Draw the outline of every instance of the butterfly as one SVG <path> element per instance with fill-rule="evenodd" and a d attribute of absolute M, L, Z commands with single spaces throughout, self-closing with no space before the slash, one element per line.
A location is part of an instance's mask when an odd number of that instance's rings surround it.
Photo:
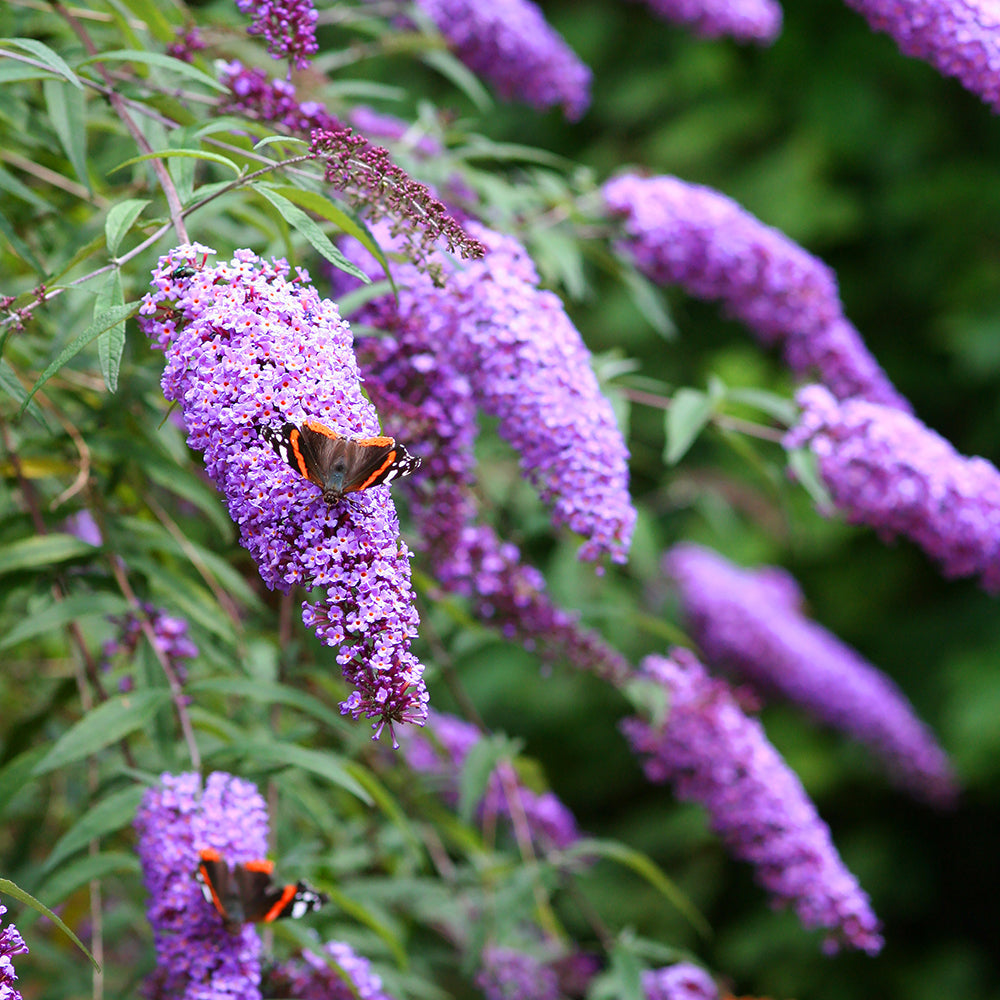
<path fill-rule="evenodd" d="M 216 909 L 228 931 L 235 934 L 242 924 L 250 922 L 269 922 L 284 918 L 297 918 L 322 906 L 329 898 L 301 881 L 283 886 L 274 882 L 272 878 L 274 863 L 267 860 L 256 860 L 234 865 L 231 870 L 219 851 L 205 848 L 199 852 L 199 864 L 194 874 L 201 887 L 204 899 Z"/>
<path fill-rule="evenodd" d="M 419 467 L 421 460 L 411 454 L 391 437 L 348 438 L 315 420 L 307 420 L 300 426 L 287 422 L 279 429 L 267 426 L 260 429 L 260 434 L 289 466 L 320 489 L 327 503 L 333 504 L 349 493 L 361 491 L 382 483 L 391 483 L 396 477 L 409 474 Z"/>

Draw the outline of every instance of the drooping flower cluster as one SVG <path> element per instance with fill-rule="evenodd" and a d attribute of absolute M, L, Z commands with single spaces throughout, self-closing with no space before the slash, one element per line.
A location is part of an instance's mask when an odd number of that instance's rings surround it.
<path fill-rule="evenodd" d="M 278 126 L 293 134 L 311 139 L 310 155 L 324 162 L 326 182 L 345 195 L 349 203 L 372 220 L 391 217 L 393 232 L 402 238 L 407 254 L 416 261 L 425 261 L 438 241 L 444 241 L 449 249 L 464 257 L 481 257 L 485 249 L 468 235 L 426 185 L 415 180 L 393 162 L 384 148 L 375 146 L 343 124 L 316 101 L 299 102 L 291 82 L 269 78 L 262 70 L 245 68 L 236 60 L 223 66 L 220 79 L 232 92 L 219 103 L 220 113 L 236 114 Z"/>
<path fill-rule="evenodd" d="M 244 925 L 235 933 L 226 930 L 218 913 L 204 899 L 194 877 L 200 849 L 217 849 L 230 866 L 266 856 L 269 823 L 265 803 L 254 784 L 223 772 L 213 772 L 203 784 L 198 773 L 162 774 L 159 784 L 147 790 L 133 823 L 139 838 L 137 848 L 149 897 L 147 914 L 153 930 L 158 964 L 145 988 L 149 1000 L 260 1000 L 260 938 L 252 925 Z"/>
<path fill-rule="evenodd" d="M 301 958 L 289 961 L 280 966 L 274 977 L 281 989 L 272 995 L 294 997 L 298 1000 L 393 1000 L 384 990 L 381 977 L 371 969 L 369 960 L 359 955 L 345 942 L 331 941 L 323 946 L 322 955 L 307 951 L 303 952 Z M 336 969 L 327 962 L 328 958 L 335 963 Z"/>
<path fill-rule="evenodd" d="M 926 61 L 944 75 L 955 77 L 970 91 L 976 94 L 996 111 L 1000 111 L 1000 11 L 991 0 L 846 0 L 847 4 L 862 14 L 874 30 L 886 32 L 893 37 L 904 54 Z"/>
<path fill-rule="evenodd" d="M 544 577 L 522 561 L 518 547 L 499 538 L 491 527 L 476 523 L 478 514 L 470 486 L 473 480 L 476 408 L 470 381 L 457 367 L 450 343 L 427 331 L 421 314 L 413 314 L 412 321 L 400 322 L 391 336 L 375 336 L 358 340 L 357 351 L 367 390 L 383 416 L 384 428 L 425 458 L 420 469 L 400 486 L 411 498 L 410 510 L 422 539 L 420 546 L 442 587 L 469 600 L 473 613 L 485 622 L 498 626 L 507 638 L 516 638 L 548 660 L 564 659 L 576 667 L 621 682 L 630 670 L 623 657 L 596 633 L 579 625 L 577 615 L 557 607 L 546 594 Z"/>
<path fill-rule="evenodd" d="M 178 682 L 184 684 L 187 677 L 187 667 L 184 661 L 198 657 L 198 648 L 187 635 L 188 625 L 184 619 L 169 615 L 165 611 L 143 601 L 139 611 L 110 619 L 119 627 L 116 636 L 106 641 L 102 649 L 102 667 L 108 670 L 114 657 L 121 655 L 128 660 L 133 656 L 143 634 L 143 620 L 148 621 L 153 631 L 155 644 L 158 650 L 166 659 Z M 132 690 L 132 677 L 123 677 L 120 686 L 120 690 Z"/>
<path fill-rule="evenodd" d="M 303 620 L 327 644 L 338 648 L 337 660 L 355 690 L 340 709 L 356 718 L 373 718 L 377 737 L 384 723 L 424 721 L 427 697 L 420 664 L 409 649 L 418 624 L 410 583 L 409 552 L 399 538 L 398 520 L 387 486 L 376 486 L 329 506 L 318 489 L 286 465 L 261 437 L 261 428 L 314 419 L 349 438 L 379 434 L 376 410 L 361 392 L 350 330 L 331 301 L 320 298 L 301 269 L 291 281 L 286 261 L 265 262 L 250 251 L 237 251 L 232 262 L 198 268 L 192 264 L 211 250 L 190 245 L 162 257 L 141 309 L 141 327 L 167 355 L 162 384 L 166 398 L 180 402 L 191 448 L 204 453 L 206 471 L 224 494 L 242 543 L 256 560 L 266 585 L 286 591 L 294 585 L 323 590 L 323 598 L 303 605 Z"/>
<path fill-rule="evenodd" d="M 262 35 L 267 44 L 268 51 L 274 59 L 288 58 L 290 69 L 305 69 L 318 49 L 315 33 L 317 16 L 312 0 L 236 0 L 236 5 L 241 12 L 251 15 L 252 22 L 247 32 L 252 35 Z"/>
<path fill-rule="evenodd" d="M 901 397 L 865 346 L 857 330 L 844 318 L 833 271 L 777 230 L 765 225 L 730 199 L 712 189 L 665 176 L 645 178 L 630 173 L 607 182 L 602 190 L 608 210 L 621 218 L 625 235 L 619 246 L 653 282 L 680 285 L 691 295 L 708 300 L 721 300 L 729 312 L 753 330 L 765 346 L 780 345 L 787 365 L 799 376 L 814 370 L 838 398 L 858 396 L 909 411 L 911 406 Z"/>
<path fill-rule="evenodd" d="M 918 719 L 902 691 L 885 675 L 826 630 L 802 614 L 803 593 L 789 574 L 776 567 L 744 571 L 710 550 L 691 544 L 680 544 L 667 553 L 663 569 L 677 582 L 686 623 L 710 666 L 723 667 L 768 692 L 775 692 L 806 708 L 818 718 L 866 743 L 885 760 L 900 783 L 916 794 L 940 805 L 950 804 L 956 795 L 955 781 L 947 758 L 927 727 Z"/>
<path fill-rule="evenodd" d="M 696 34 L 708 38 L 731 37 L 741 41 L 749 41 L 768 44 L 774 41 L 780 33 L 782 22 L 782 9 L 775 0 L 643 0 L 652 11 L 665 20 L 687 26 Z"/>
<path fill-rule="evenodd" d="M 476 984 L 482 991 L 487 1000 L 558 1000 L 560 994 L 558 977 L 555 971 L 528 953 L 507 947 L 490 945 L 483 949 L 481 966 L 476 978 Z"/>
<path fill-rule="evenodd" d="M 0 931 L 0 1000 L 22 1000 L 21 994 L 14 985 L 17 978 L 14 968 L 13 958 L 19 955 L 27 954 L 29 950 L 15 924 L 10 923 Z M 0 902 L 0 919 L 7 912 L 7 908 Z"/>
<path fill-rule="evenodd" d="M 178 29 L 175 40 L 166 47 L 167 54 L 186 63 L 194 63 L 194 53 L 206 49 L 206 44 L 200 34 L 200 29 L 193 25 L 188 27 Z"/>
<path fill-rule="evenodd" d="M 480 816 L 516 816 L 524 820 L 534 841 L 545 848 L 566 849 L 580 837 L 573 815 L 552 792 L 536 793 L 522 783 L 511 764 L 502 761 L 490 776 L 479 810 Z M 482 738 L 481 732 L 473 725 L 453 716 L 436 712 L 430 714 L 426 730 L 407 734 L 403 747 L 407 762 L 416 772 L 433 776 L 439 780 L 441 796 L 453 806 L 458 802 L 461 771 L 470 753 Z"/>
<path fill-rule="evenodd" d="M 449 278 L 445 288 L 436 288 L 431 279 L 409 265 L 392 268 L 398 296 L 378 299 L 363 314 L 365 321 L 390 332 L 421 329 L 428 348 L 427 371 L 446 361 L 469 386 L 477 407 L 499 419 L 499 432 L 519 452 L 522 472 L 536 486 L 544 502 L 553 503 L 553 523 L 566 525 L 586 538 L 579 556 L 593 560 L 605 554 L 624 562 L 636 516 L 628 492 L 628 454 L 609 401 L 603 396 L 590 364 L 590 355 L 557 296 L 538 287 L 538 274 L 524 249 L 513 238 L 496 233 L 474 222 L 467 227 L 489 250 L 487 257 L 460 268 L 445 260 Z M 359 265 L 374 277 L 382 270 L 368 254 L 356 247 L 348 249 Z M 384 248 L 391 246 L 391 237 L 383 226 L 375 234 Z"/>
<path fill-rule="evenodd" d="M 432 20 L 462 62 L 493 85 L 503 99 L 518 99 L 539 110 L 561 106 L 567 118 L 577 121 L 589 106 L 591 73 L 548 22 L 537 5 L 529 0 L 417 0 L 418 4 Z"/>
<path fill-rule="evenodd" d="M 621 725 L 634 751 L 642 757 L 644 770 L 651 782 L 671 782 L 679 799 L 700 803 L 709 813 L 712 827 L 735 857 L 754 864 L 758 882 L 769 892 L 775 905 L 791 904 L 806 927 L 826 930 L 825 948 L 834 952 L 842 943 L 873 954 L 882 948 L 879 924 L 862 889 L 837 854 L 828 831 L 798 779 L 768 741 L 759 722 L 745 716 L 725 682 L 711 678 L 688 650 L 674 649 L 669 657 L 651 656 L 644 660 L 639 677 L 664 688 L 669 709 L 665 722 L 629 718 Z"/>
<path fill-rule="evenodd" d="M 719 1000 L 719 991 L 712 977 L 700 967 L 684 961 L 670 966 L 651 970 L 645 970 L 642 974 L 641 985 L 645 1000 Z"/>
<path fill-rule="evenodd" d="M 947 578 L 978 575 L 986 591 L 1000 593 L 1000 470 L 981 457 L 961 457 L 950 443 L 909 414 L 861 400 L 838 401 L 820 385 L 801 388 L 796 398 L 803 410 L 799 422 L 786 437 L 787 448 L 808 446 L 816 457 L 821 476 L 833 500 L 850 522 L 871 526 L 886 540 L 900 535 L 910 538 L 938 563 Z"/>

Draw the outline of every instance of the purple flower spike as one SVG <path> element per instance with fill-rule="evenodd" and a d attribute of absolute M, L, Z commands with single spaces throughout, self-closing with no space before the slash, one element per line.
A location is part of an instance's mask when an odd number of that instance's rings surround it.
<path fill-rule="evenodd" d="M 453 806 L 458 802 L 461 771 L 469 754 L 482 737 L 477 727 L 456 717 L 441 713 L 431 713 L 428 722 L 428 735 L 418 731 L 408 734 L 403 746 L 407 762 L 416 772 L 432 775 L 440 779 L 442 796 Z M 490 777 L 479 813 L 510 816 L 512 811 L 506 789 L 517 787 L 517 808 L 521 811 L 534 840 L 546 848 L 565 849 L 577 841 L 580 835 L 573 815 L 554 793 L 536 793 L 523 784 L 509 764 L 501 763 Z M 436 748 L 435 743 L 440 745 L 442 753 Z"/>
<path fill-rule="evenodd" d="M 676 648 L 669 657 L 647 656 L 638 676 L 665 688 L 669 710 L 665 723 L 656 725 L 635 717 L 624 720 L 621 726 L 634 751 L 644 758 L 643 769 L 651 782 L 671 782 L 679 799 L 700 803 L 709 813 L 712 827 L 735 857 L 755 865 L 758 882 L 769 892 L 775 905 L 792 904 L 805 927 L 826 929 L 825 950 L 835 951 L 843 944 L 874 954 L 884 945 L 867 897 L 836 852 L 829 833 L 798 779 L 768 741 L 759 722 L 744 715 L 725 682 L 711 678 L 691 652 Z"/>
<path fill-rule="evenodd" d="M 417 0 L 418 4 L 434 22 L 462 62 L 493 85 L 504 99 L 518 99 L 539 110 L 561 105 L 567 118 L 574 121 L 580 118 L 590 104 L 591 72 L 545 19 L 539 7 L 530 0 Z"/>
<path fill-rule="evenodd" d="M 151 604 L 143 602 L 140 611 L 117 617 L 111 616 L 110 620 L 119 627 L 116 636 L 105 643 L 102 652 L 102 669 L 109 669 L 112 658 L 121 653 L 128 659 L 133 656 L 143 634 L 142 625 L 143 617 L 149 621 L 153 631 L 157 649 L 166 659 L 178 682 L 183 685 L 187 677 L 187 665 L 184 661 L 198 657 L 198 648 L 187 635 L 188 625 L 184 619 L 171 616 Z"/>
<path fill-rule="evenodd" d="M 380 425 L 374 408 L 361 392 L 350 328 L 330 300 L 321 300 L 302 269 L 291 282 L 286 261 L 266 262 L 248 250 L 237 251 L 232 262 L 198 268 L 190 266 L 211 250 L 189 245 L 162 258 L 141 310 L 141 326 L 167 355 L 162 384 L 166 398 L 181 402 L 190 447 L 203 452 L 208 474 L 225 495 L 231 515 L 267 586 L 285 591 L 296 585 L 325 591 L 325 598 L 303 605 L 303 620 L 325 644 L 338 648 L 337 661 L 355 692 L 340 706 L 343 714 L 374 719 L 375 736 L 395 722 L 423 723 L 427 698 L 421 666 L 409 649 L 418 624 L 410 581 L 409 552 L 399 537 L 398 519 L 387 486 L 375 486 L 329 506 L 317 488 L 288 467 L 261 437 L 261 428 L 314 419 L 348 438 L 378 435 Z M 178 270 L 194 272 L 175 278 Z"/>
<path fill-rule="evenodd" d="M 0 931 L 0 1000 L 22 1000 L 21 993 L 15 988 L 14 983 L 17 979 L 12 959 L 18 955 L 27 954 L 29 950 L 15 924 L 11 923 Z M 0 918 L 7 912 L 7 908 L 0 902 Z"/>
<path fill-rule="evenodd" d="M 681 962 L 671 966 L 643 972 L 641 984 L 645 1000 L 719 1000 L 719 991 L 712 977 L 703 969 L 690 963 Z"/>
<path fill-rule="evenodd" d="M 664 561 L 664 569 L 677 582 L 687 625 L 710 665 L 723 667 L 769 692 L 775 692 L 808 709 L 813 715 L 869 745 L 885 761 L 901 785 L 936 805 L 952 805 L 956 794 L 955 780 L 946 756 L 896 684 L 826 630 L 802 615 L 803 596 L 792 577 L 777 567 L 767 567 L 754 571 L 739 569 L 714 552 L 691 543 L 675 546 Z"/>
<path fill-rule="evenodd" d="M 709 188 L 687 183 L 670 176 L 646 178 L 626 174 L 607 183 L 602 190 L 610 212 L 623 216 L 625 237 L 620 246 L 631 257 L 640 271 L 659 284 L 679 284 L 691 295 L 708 300 L 721 300 L 729 312 L 747 325 L 765 346 L 781 345 L 787 365 L 799 376 L 815 370 L 838 398 L 859 396 L 910 412 L 909 403 L 897 392 L 865 346 L 857 330 L 844 318 L 833 271 L 777 230 L 765 225 L 729 198 Z"/>
<path fill-rule="evenodd" d="M 305 69 L 318 49 L 315 33 L 317 13 L 311 0 L 236 0 L 236 5 L 242 13 L 251 15 L 253 20 L 247 32 L 252 35 L 263 35 L 269 52 L 274 59 L 288 58 L 291 69 Z"/>
<path fill-rule="evenodd" d="M 466 228 L 489 249 L 486 258 L 459 266 L 441 256 L 441 263 L 449 277 L 443 289 L 410 264 L 392 269 L 399 297 L 379 299 L 364 312 L 364 321 L 391 332 L 423 330 L 426 371 L 443 363 L 468 384 L 465 391 L 483 411 L 499 419 L 499 432 L 520 454 L 522 471 L 553 509 L 553 521 L 586 536 L 579 557 L 594 560 L 607 552 L 615 561 L 624 562 L 636 517 L 628 492 L 628 453 L 610 404 L 603 395 L 590 365 L 590 354 L 555 294 L 538 288 L 538 276 L 528 255 L 517 241 L 470 222 Z M 356 245 L 347 249 L 359 265 L 374 276 L 381 276 L 381 267 Z M 377 226 L 374 234 L 385 249 L 394 246 L 387 227 Z M 458 395 L 463 388 L 456 380 L 453 392 Z"/>
<path fill-rule="evenodd" d="M 873 30 L 886 32 L 893 37 L 904 54 L 926 61 L 944 75 L 957 78 L 965 88 L 977 95 L 996 111 L 1000 111 L 1000 13 L 995 4 L 981 0 L 846 0 L 847 4 L 865 16 Z"/>
<path fill-rule="evenodd" d="M 485 948 L 482 955 L 482 965 L 476 977 L 476 984 L 482 991 L 487 1000 L 558 1000 L 560 995 L 558 977 L 556 972 L 531 955 L 511 948 L 491 945 Z"/>
<path fill-rule="evenodd" d="M 912 539 L 939 564 L 946 578 L 980 575 L 982 585 L 989 593 L 1000 593 L 1000 470 L 981 457 L 966 458 L 957 453 L 949 442 L 907 413 L 859 400 L 838 401 L 821 386 L 801 388 L 796 398 L 802 409 L 800 421 L 785 438 L 787 448 L 808 446 L 817 458 L 820 474 L 836 505 L 851 522 L 871 526 L 886 540 L 901 535 Z"/>
<path fill-rule="evenodd" d="M 768 44 L 774 41 L 780 33 L 782 22 L 782 8 L 773 0 L 644 0 L 648 7 L 662 19 L 690 27 L 695 34 L 709 38 L 728 36 L 740 41 L 747 41 Z"/>
<path fill-rule="evenodd" d="M 381 978 L 371 970 L 369 961 L 355 952 L 348 944 L 331 940 L 323 948 L 324 956 L 305 951 L 301 958 L 287 963 L 279 969 L 276 977 L 282 986 L 276 995 L 294 997 L 298 1000 L 393 1000 L 383 989 Z M 326 956 L 334 961 L 336 968 L 329 966 Z"/>
<path fill-rule="evenodd" d="M 134 820 L 145 885 L 150 895 L 147 914 L 153 929 L 158 965 L 145 987 L 149 1000 L 260 1000 L 260 938 L 252 925 L 243 925 L 237 934 L 226 930 L 217 911 L 205 901 L 193 876 L 201 849 L 216 848 L 230 864 L 247 862 L 266 856 L 269 823 L 265 803 L 254 784 L 220 771 L 210 774 L 203 789 L 199 774 L 162 775 L 159 785 L 147 790 Z"/>

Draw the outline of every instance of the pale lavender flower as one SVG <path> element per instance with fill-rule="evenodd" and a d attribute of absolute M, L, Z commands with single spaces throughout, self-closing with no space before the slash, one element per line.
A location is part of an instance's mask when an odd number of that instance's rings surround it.
<path fill-rule="evenodd" d="M 919 719 L 902 691 L 885 675 L 826 630 L 802 614 L 803 595 L 791 576 L 777 567 L 742 570 L 707 548 L 687 543 L 673 547 L 664 561 L 664 569 L 677 583 L 686 624 L 711 667 L 723 667 L 768 692 L 775 692 L 808 709 L 812 714 L 870 746 L 884 760 L 899 783 L 917 795 L 939 805 L 952 804 L 956 794 L 955 779 L 946 756 L 927 727 Z"/>
<path fill-rule="evenodd" d="M 500 815 L 510 817 L 512 810 L 507 790 L 516 790 L 517 801 L 515 807 L 523 816 L 534 841 L 547 848 L 566 849 L 580 838 L 573 814 L 552 792 L 536 793 L 523 784 L 509 763 L 501 762 L 490 776 L 479 810 L 481 815 Z M 441 795 L 452 807 L 458 803 L 461 771 L 469 754 L 483 737 L 477 727 L 456 717 L 432 711 L 425 731 L 408 733 L 402 746 L 407 762 L 414 771 L 436 777 Z"/>
<path fill-rule="evenodd" d="M 217 849 L 229 864 L 244 863 L 266 856 L 269 823 L 265 803 L 254 784 L 223 772 L 213 772 L 203 784 L 198 773 L 162 774 L 159 784 L 147 790 L 134 820 L 144 881 L 150 896 L 147 908 L 157 952 L 157 968 L 145 986 L 149 1000 L 260 1000 L 260 939 L 252 924 L 242 925 L 236 934 L 226 930 L 218 913 L 204 899 L 194 876 L 200 849 Z"/>
<path fill-rule="evenodd" d="M 869 525 L 885 540 L 901 535 L 911 539 L 939 564 L 946 578 L 978 575 L 987 592 L 1000 593 L 1000 470 L 981 457 L 961 457 L 949 442 L 909 414 L 862 400 L 838 401 L 821 385 L 802 388 L 796 398 L 802 409 L 800 421 L 786 437 L 787 448 L 808 446 L 816 457 L 821 476 L 835 504 L 850 522 Z"/>
<path fill-rule="evenodd" d="M 412 146 L 415 152 L 424 157 L 433 157 L 442 154 L 442 144 L 433 136 L 428 134 L 410 122 L 396 116 L 378 111 L 366 105 L 357 105 L 350 110 L 350 123 L 368 138 L 379 138 L 402 141 L 404 145 Z"/>
<path fill-rule="evenodd" d="M 274 59 L 288 58 L 291 69 L 305 69 L 318 49 L 315 33 L 317 14 L 312 0 L 236 0 L 237 7 L 243 13 L 251 15 L 253 20 L 247 32 L 252 35 L 262 35 L 267 43 L 268 51 Z"/>
<path fill-rule="evenodd" d="M 539 7 L 530 0 L 417 0 L 418 4 L 436 25 L 462 62 L 489 82 L 504 99 L 518 99 L 539 110 L 561 105 L 567 118 L 577 121 L 589 106 L 591 73 L 548 22 Z"/>
<path fill-rule="evenodd" d="M 64 530 L 85 543 L 95 546 L 101 546 L 103 542 L 100 530 L 91 512 L 84 508 L 69 516 L 64 523 Z"/>
<path fill-rule="evenodd" d="M 323 956 L 306 950 L 300 958 L 284 963 L 278 970 L 275 978 L 281 985 L 279 996 L 294 997 L 298 1000 L 393 1000 L 384 990 L 381 977 L 371 969 L 369 960 L 359 955 L 346 942 L 330 941 L 323 948 Z M 327 958 L 332 959 L 337 968 L 330 967 Z"/>
<path fill-rule="evenodd" d="M 690 963 L 682 962 L 667 967 L 651 970 L 646 970 L 642 973 L 641 984 L 645 1000 L 718 1000 L 719 994 L 718 988 L 712 978 L 704 969 Z"/>
<path fill-rule="evenodd" d="M 844 318 L 835 277 L 830 269 L 776 229 L 765 225 L 729 198 L 712 189 L 665 176 L 647 178 L 626 174 L 606 183 L 602 191 L 609 211 L 623 217 L 624 238 L 619 245 L 642 272 L 658 284 L 678 284 L 698 299 L 721 300 L 729 312 L 748 326 L 765 346 L 779 345 L 790 368 L 799 376 L 815 370 L 838 398 L 859 396 L 909 411 L 909 403 L 897 392 L 865 346 L 857 330 Z"/>
<path fill-rule="evenodd" d="M 635 717 L 624 720 L 621 726 L 634 751 L 643 758 L 644 771 L 651 782 L 671 782 L 679 799 L 698 802 L 708 811 L 712 827 L 735 857 L 755 865 L 757 881 L 771 894 L 773 905 L 792 905 L 805 927 L 826 930 L 825 950 L 832 951 L 845 944 L 875 955 L 882 947 L 879 924 L 862 889 L 837 854 L 828 831 L 798 779 L 769 742 L 758 720 L 747 718 L 724 682 L 711 678 L 688 650 L 674 649 L 669 658 L 654 655 L 644 659 L 638 678 L 663 687 L 669 710 L 664 722 L 651 722 Z"/>
<path fill-rule="evenodd" d="M 285 591 L 296 585 L 325 592 L 321 599 L 303 604 L 303 620 L 325 644 L 338 648 L 337 661 L 355 692 L 340 707 L 344 714 L 375 719 L 376 738 L 386 723 L 424 721 L 427 697 L 420 664 L 409 648 L 418 624 L 410 581 L 409 552 L 399 537 L 398 519 L 387 486 L 375 486 L 330 506 L 317 488 L 287 466 L 261 436 L 261 428 L 315 419 L 347 437 L 378 435 L 378 415 L 361 391 L 351 332 L 332 301 L 320 299 L 301 268 L 291 282 L 286 261 L 266 262 L 248 250 L 237 251 L 231 262 L 196 269 L 189 264 L 211 250 L 190 245 L 162 257 L 140 311 L 141 326 L 167 356 L 162 386 L 167 399 L 180 401 L 191 447 L 204 453 L 207 472 L 225 495 L 231 515 L 267 586 Z M 193 273 L 177 277 L 178 265 Z"/>
<path fill-rule="evenodd" d="M 874 30 L 887 32 L 896 42 L 903 53 L 928 62 L 944 75 L 956 77 L 966 89 L 976 94 L 996 111 L 1000 111 L 1000 12 L 994 0 L 846 0 L 847 4 L 862 14 Z"/>
<path fill-rule="evenodd" d="M 726 36 L 742 41 L 750 41 L 766 44 L 773 42 L 780 32 L 782 23 L 782 9 L 775 0 L 643 0 L 648 7 L 665 20 L 687 26 L 697 35 L 710 38 Z"/>
<path fill-rule="evenodd" d="M 533 956 L 513 948 L 489 945 L 483 950 L 481 967 L 476 977 L 476 984 L 482 991 L 487 1000 L 558 1000 L 560 993 L 557 973 Z"/>
<path fill-rule="evenodd" d="M 220 82 L 230 88 L 231 94 L 221 99 L 219 106 L 220 113 L 234 113 L 282 127 L 305 138 L 315 129 L 342 130 L 347 128 L 318 101 L 299 102 L 295 85 L 289 81 L 271 77 L 262 69 L 246 67 L 236 59 L 220 66 Z"/>
<path fill-rule="evenodd" d="M 13 958 L 19 955 L 26 954 L 30 951 L 14 923 L 10 923 L 0 931 L 0 1000 L 22 1000 L 21 994 L 13 984 L 18 978 L 14 969 Z M 0 919 L 7 912 L 7 908 L 0 902 Z"/>
<path fill-rule="evenodd" d="M 555 294 L 538 288 L 538 276 L 524 248 L 512 238 L 491 231 L 475 222 L 466 228 L 489 249 L 486 258 L 460 266 L 441 258 L 449 280 L 441 289 L 427 275 L 406 264 L 392 268 L 398 297 L 377 299 L 362 315 L 365 322 L 389 331 L 423 329 L 427 370 L 444 363 L 466 381 L 477 407 L 499 419 L 499 432 L 519 452 L 522 471 L 552 508 L 554 524 L 565 524 L 586 538 L 579 556 L 591 560 L 608 553 L 616 562 L 625 560 L 636 516 L 628 492 L 628 453 L 610 404 L 600 390 L 586 347 Z M 382 268 L 356 245 L 347 249 L 360 266 L 376 277 Z M 384 249 L 393 244 L 385 225 L 374 230 Z"/>

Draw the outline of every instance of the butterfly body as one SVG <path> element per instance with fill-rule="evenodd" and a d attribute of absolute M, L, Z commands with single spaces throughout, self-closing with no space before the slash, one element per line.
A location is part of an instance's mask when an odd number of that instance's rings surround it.
<path fill-rule="evenodd" d="M 327 503 L 333 504 L 352 492 L 358 492 L 408 474 L 420 466 L 420 458 L 411 455 L 391 437 L 347 438 L 316 420 L 308 420 L 299 425 L 287 422 L 279 429 L 265 427 L 260 430 L 261 435 L 288 465 L 321 490 Z"/>
<path fill-rule="evenodd" d="M 199 851 L 199 864 L 194 876 L 201 886 L 204 899 L 215 908 L 227 930 L 235 934 L 244 923 L 264 922 L 268 923 L 278 919 L 300 917 L 320 907 L 327 901 L 327 897 L 303 882 L 281 885 L 273 881 L 273 861 L 255 860 L 230 867 L 219 852 L 211 848 Z"/>

